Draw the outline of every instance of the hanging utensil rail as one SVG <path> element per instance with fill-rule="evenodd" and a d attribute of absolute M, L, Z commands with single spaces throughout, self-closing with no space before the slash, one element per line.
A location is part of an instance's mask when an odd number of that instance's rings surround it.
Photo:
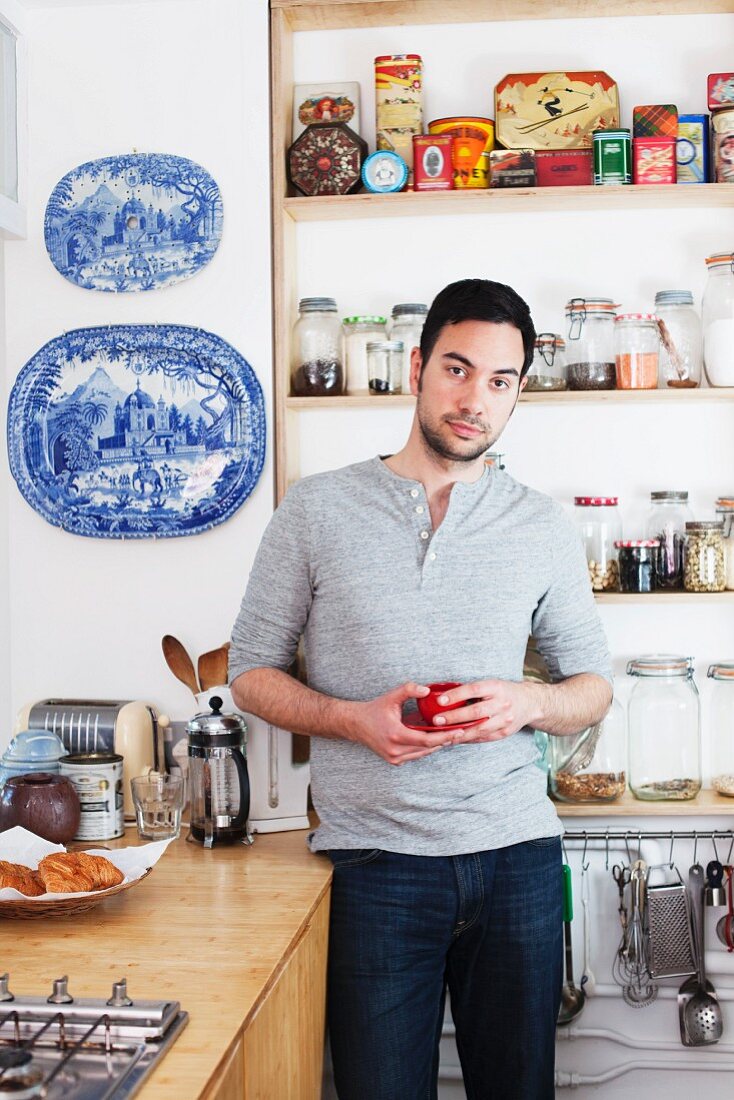
<path fill-rule="evenodd" d="M 734 829 L 708 831 L 690 830 L 686 831 L 668 830 L 663 832 L 632 829 L 623 831 L 617 830 L 575 830 L 566 831 L 563 836 L 564 842 L 573 841 L 607 841 L 658 840 L 711 840 L 715 839 L 728 840 L 734 840 Z"/>

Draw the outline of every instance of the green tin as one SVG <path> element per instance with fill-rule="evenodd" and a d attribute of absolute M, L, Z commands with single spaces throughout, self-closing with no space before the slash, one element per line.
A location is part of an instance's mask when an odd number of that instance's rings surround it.
<path fill-rule="evenodd" d="M 594 185 L 610 185 L 631 184 L 632 180 L 631 165 L 632 161 L 631 138 L 629 129 L 619 129 L 615 130 L 595 130 L 592 135 L 593 143 Z"/>

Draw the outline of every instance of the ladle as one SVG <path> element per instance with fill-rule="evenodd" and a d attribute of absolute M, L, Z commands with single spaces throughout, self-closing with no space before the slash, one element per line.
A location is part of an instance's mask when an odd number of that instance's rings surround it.
<path fill-rule="evenodd" d="M 566 979 L 562 989 L 560 1010 L 557 1019 L 557 1026 L 564 1026 L 570 1024 L 583 1010 L 586 998 L 583 990 L 575 986 L 573 972 L 571 923 L 573 919 L 573 898 L 570 866 L 564 864 L 562 869 L 563 873 L 563 911 Z"/>

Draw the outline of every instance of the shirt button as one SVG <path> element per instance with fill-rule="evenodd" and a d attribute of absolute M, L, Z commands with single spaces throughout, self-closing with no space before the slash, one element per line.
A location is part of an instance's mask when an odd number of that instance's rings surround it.
<path fill-rule="evenodd" d="M 435 552 L 431 552 L 429 555 L 429 560 L 434 561 L 435 561 L 436 557 L 436 553 Z"/>
<path fill-rule="evenodd" d="M 418 497 L 419 493 L 420 492 L 416 489 L 414 488 L 410 491 L 410 495 L 413 499 L 414 498 Z"/>
<path fill-rule="evenodd" d="M 421 505 L 417 505 L 419 506 L 416 506 L 415 511 L 417 514 L 423 514 L 425 508 Z"/>
<path fill-rule="evenodd" d="M 420 538 L 426 541 L 429 537 L 429 532 L 426 530 L 424 530 L 420 532 Z"/>

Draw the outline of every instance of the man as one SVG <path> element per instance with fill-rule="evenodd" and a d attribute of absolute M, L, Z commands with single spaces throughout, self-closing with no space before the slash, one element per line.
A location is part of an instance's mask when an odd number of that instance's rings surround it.
<path fill-rule="evenodd" d="M 400 452 L 301 480 L 288 492 L 264 534 L 233 634 L 230 673 L 236 704 L 276 725 L 312 736 L 312 798 L 321 823 L 308 839 L 313 851 L 327 850 L 334 865 L 329 952 L 328 1020 L 339 1100 L 422 1100 L 436 1095 L 439 1044 L 447 985 L 468 1100 L 550 1100 L 554 1094 L 554 1032 L 562 982 L 560 824 L 546 792 L 532 730 L 571 735 L 602 718 L 612 698 L 608 654 L 593 600 L 582 544 L 560 505 L 483 462 L 514 410 L 533 356 L 535 333 L 527 304 L 509 287 L 481 279 L 448 285 L 435 299 L 411 359 L 411 386 L 417 406 L 408 440 Z M 464 704 L 425 732 L 401 722 L 403 707 L 426 694 L 431 681 L 458 681 L 444 701 Z M 523 659 L 532 632 L 555 683 L 523 683 Z M 303 633 L 309 687 L 285 674 Z"/>

